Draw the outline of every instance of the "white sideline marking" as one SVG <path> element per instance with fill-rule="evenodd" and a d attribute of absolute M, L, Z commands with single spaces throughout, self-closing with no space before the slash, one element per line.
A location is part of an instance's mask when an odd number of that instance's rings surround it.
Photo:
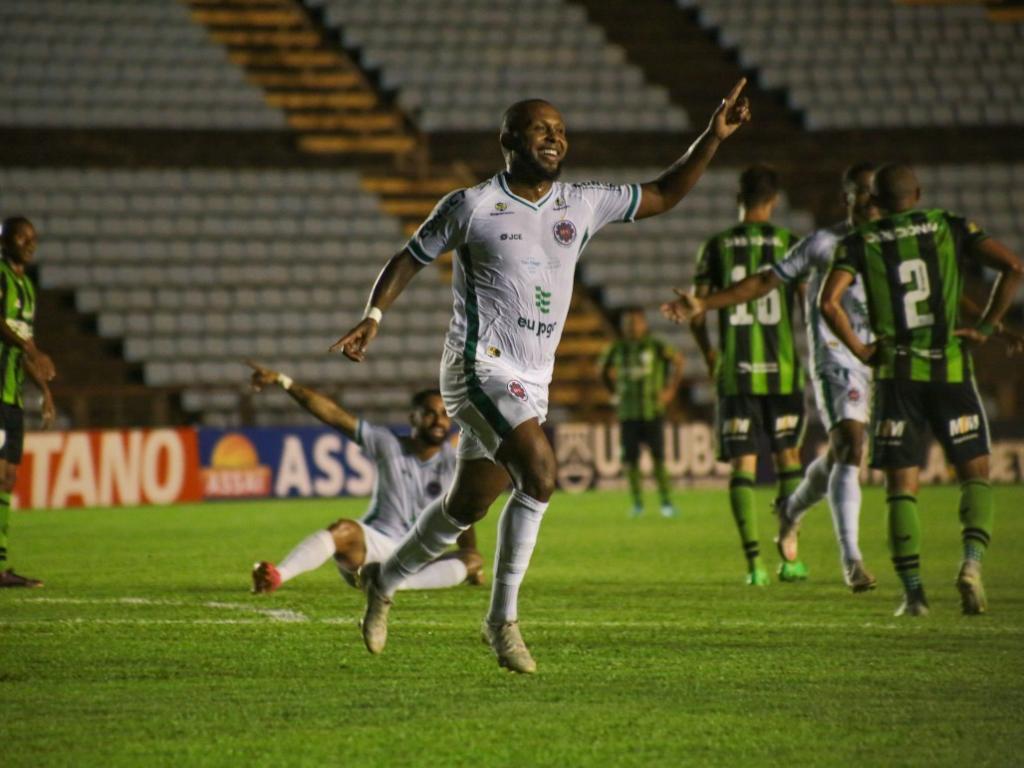
<path fill-rule="evenodd" d="M 300 612 L 286 609 L 267 609 L 243 603 L 208 601 L 197 604 L 179 600 L 154 599 L 139 597 L 101 598 L 63 598 L 39 597 L 23 599 L 19 602 L 34 603 L 65 604 L 83 605 L 88 604 L 98 605 L 107 604 L 141 606 L 201 607 L 222 610 L 229 610 L 253 613 L 281 622 L 309 622 L 308 616 Z M 189 620 L 179 620 L 187 623 Z M 118 621 L 132 621 L 126 619 Z"/>

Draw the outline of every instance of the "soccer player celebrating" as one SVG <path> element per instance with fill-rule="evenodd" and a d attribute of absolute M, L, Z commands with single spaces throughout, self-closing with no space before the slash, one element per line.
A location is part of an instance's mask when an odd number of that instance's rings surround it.
<path fill-rule="evenodd" d="M 254 593 L 269 593 L 296 576 L 315 569 L 333 558 L 344 580 L 357 587 L 360 569 L 369 563 L 379 563 L 390 555 L 404 535 L 413 527 L 417 513 L 441 495 L 452 479 L 456 455 L 448 439 L 451 423 L 438 390 L 417 391 L 411 402 L 410 422 L 413 430 L 408 438 L 399 438 L 386 428 L 375 426 L 353 415 L 325 395 L 292 380 L 289 376 L 250 361 L 253 388 L 257 392 L 268 386 L 280 385 L 296 402 L 327 425 L 332 426 L 359 444 L 378 469 L 368 512 L 359 520 L 341 519 L 301 541 L 277 566 L 267 560 L 255 564 L 252 575 Z M 480 583 L 483 560 L 476 548 L 474 529 L 468 528 L 459 538 L 457 550 L 441 554 L 398 585 L 397 589 L 429 589 L 451 587 L 465 582 Z"/>
<path fill-rule="evenodd" d="M 747 584 L 765 586 L 769 580 L 761 561 L 753 488 L 756 472 L 758 435 L 767 434 L 780 479 L 778 507 L 794 492 L 802 476 L 799 448 L 804 426 L 803 392 L 804 378 L 794 344 L 792 312 L 798 285 L 794 283 L 774 288 L 755 302 L 732 305 L 722 301 L 718 317 L 719 352 L 712 348 L 703 314 L 692 317 L 689 324 L 717 386 L 717 439 L 719 460 L 731 462 L 730 503 L 748 565 Z M 777 173 L 767 166 L 755 165 L 741 173 L 738 199 L 740 223 L 708 239 L 700 249 L 696 274 L 696 296 L 703 299 L 781 261 L 796 238 L 789 230 L 769 223 L 780 193 Z M 783 560 L 777 573 L 783 582 L 807 578 L 806 568 L 793 551 L 780 550 Z"/>
<path fill-rule="evenodd" d="M 602 381 L 615 395 L 620 427 L 622 461 L 626 470 L 633 502 L 631 516 L 637 517 L 643 514 L 642 483 L 639 465 L 640 447 L 646 445 L 652 456 L 661 504 L 661 515 L 672 518 L 678 513 L 672 503 L 670 482 L 664 463 L 663 414 L 677 393 L 683 370 L 683 358 L 675 349 L 648 332 L 647 320 L 641 307 L 630 307 L 622 310 L 620 317 L 622 338 L 612 343 L 604 353 L 600 362 Z"/>
<path fill-rule="evenodd" d="M 842 176 L 842 191 L 847 214 L 846 221 L 816 231 L 798 242 L 783 260 L 720 291 L 701 297 L 677 291 L 680 298 L 661 307 L 666 316 L 681 323 L 708 310 L 721 310 L 757 300 L 782 287 L 806 280 L 805 313 L 811 362 L 810 371 L 820 416 L 829 434 L 829 451 L 810 464 L 802 481 L 790 496 L 782 496 L 777 505 L 780 526 L 777 541 L 781 556 L 788 561 L 796 560 L 799 522 L 805 512 L 827 494 L 835 531 L 840 546 L 844 578 L 854 593 L 873 589 L 877 580 L 863 565 L 858 539 L 861 498 L 859 476 L 868 412 L 871 369 L 860 361 L 830 331 L 817 308 L 817 297 L 840 238 L 878 216 L 871 197 L 872 165 L 861 162 L 849 168 Z M 855 333 L 866 345 L 872 341 L 862 280 L 856 278 L 844 296 L 843 305 Z"/>
<path fill-rule="evenodd" d="M 962 525 L 963 559 L 957 580 L 964 614 L 982 614 L 987 608 L 980 563 L 990 540 L 993 517 L 992 493 L 988 481 L 989 432 L 984 409 L 975 385 L 971 357 L 964 340 L 983 342 L 997 329 L 1016 292 L 1024 269 L 1016 255 L 988 236 L 976 224 L 943 210 L 919 210 L 920 188 L 912 167 L 893 163 L 876 171 L 872 195 L 882 217 L 857 229 L 842 239 L 820 295 L 820 309 L 829 327 L 859 360 L 874 367 L 873 402 L 871 418 L 871 466 L 886 471 L 890 553 L 906 594 L 895 615 L 926 616 L 929 607 L 920 578 L 920 530 L 916 501 L 919 467 L 925 456 L 924 425 L 928 424 L 961 482 L 960 520 Z M 963 289 L 965 267 L 972 263 L 987 266 L 999 273 L 981 318 L 974 328 L 957 328 L 959 302 Z M 856 331 L 845 308 L 844 297 L 858 276 L 863 280 L 874 341 L 866 344 Z"/>
<path fill-rule="evenodd" d="M 0 231 L 0 250 L 2 254 L 0 265 L 0 305 L 3 311 L 3 320 L 0 324 L 0 374 L 3 378 L 0 393 L 0 587 L 42 587 L 43 581 L 19 575 L 8 566 L 8 538 L 11 496 L 22 456 L 24 431 L 22 386 L 25 372 L 39 385 L 43 396 L 43 427 L 48 428 L 54 420 L 55 410 L 48 383 L 56 374 L 51 358 L 36 347 L 33 338 L 36 298 L 35 289 L 25 270 L 34 260 L 37 243 L 37 233 L 31 222 L 23 217 L 12 217 L 3 221 Z"/>
<path fill-rule="evenodd" d="M 504 112 L 499 140 L 507 168 L 481 184 L 446 195 L 400 253 L 391 258 L 373 287 L 363 320 L 332 346 L 357 362 L 363 360 L 385 312 L 416 273 L 444 252 L 454 248 L 454 314 L 445 343 L 441 368 L 441 388 L 447 410 L 462 429 L 455 480 L 447 494 L 430 505 L 390 558 L 380 565 L 363 568 L 367 607 L 362 623 L 363 639 L 370 653 L 381 653 L 387 640 L 387 618 L 395 588 L 449 546 L 464 528 L 481 518 L 511 479 L 514 489 L 500 517 L 491 605 L 482 629 L 501 666 L 526 674 L 537 668 L 518 628 L 518 596 L 555 483 L 556 459 L 543 429 L 555 352 L 569 308 L 576 262 L 586 244 L 604 225 L 657 215 L 672 209 L 695 185 L 722 142 L 751 117 L 740 81 L 714 112 L 708 127 L 684 155 L 656 179 L 643 184 L 561 183 L 557 181 L 568 147 L 563 117 L 553 105 L 538 98 L 515 103 Z"/>

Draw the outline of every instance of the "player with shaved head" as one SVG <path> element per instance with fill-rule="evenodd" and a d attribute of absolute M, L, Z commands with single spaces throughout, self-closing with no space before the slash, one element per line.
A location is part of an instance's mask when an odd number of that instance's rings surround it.
<path fill-rule="evenodd" d="M 445 196 L 400 252 L 387 263 L 371 291 L 363 319 L 332 347 L 357 362 L 363 360 L 386 311 L 416 274 L 446 251 L 455 250 L 453 283 L 454 309 L 441 362 L 441 389 L 447 409 L 462 430 L 455 478 L 447 494 L 421 512 L 414 527 L 385 562 L 363 569 L 367 604 L 361 627 L 364 641 L 370 653 L 380 653 L 386 645 L 388 614 L 396 587 L 448 548 L 465 528 L 483 517 L 511 480 L 513 490 L 500 516 L 491 603 L 481 631 L 502 666 L 521 673 L 533 673 L 537 667 L 522 638 L 518 623 L 518 596 L 555 483 L 556 465 L 553 449 L 543 430 L 556 348 L 569 310 L 575 267 L 585 247 L 604 225 L 659 215 L 672 209 L 694 187 L 721 143 L 751 117 L 741 79 L 713 113 L 708 126 L 683 156 L 653 181 L 624 185 L 595 182 L 572 184 L 557 182 L 569 146 L 562 114 L 549 102 L 534 98 L 511 105 L 503 115 L 499 139 L 506 169 L 475 187 L 457 190 Z"/>
<path fill-rule="evenodd" d="M 990 540 L 994 513 L 989 477 L 989 432 L 984 408 L 977 390 L 967 342 L 983 343 L 998 330 L 1019 286 L 1023 270 L 1019 258 L 973 222 L 944 210 L 920 208 L 921 189 L 912 167 L 898 162 L 878 168 L 873 181 L 873 199 L 882 217 L 855 230 L 841 240 L 820 296 L 820 309 L 829 328 L 858 359 L 874 368 L 870 466 L 885 471 L 890 553 L 905 596 L 895 615 L 922 616 L 930 611 L 920 577 L 920 527 L 917 509 L 919 467 L 925 456 L 927 423 L 961 482 L 960 519 L 962 527 L 963 558 L 956 583 L 965 615 L 985 613 L 987 605 L 980 564 Z M 966 267 L 972 263 L 988 267 L 999 273 L 977 325 L 961 328 L 959 312 Z M 863 281 L 874 340 L 866 341 L 854 328 L 843 298 L 858 278 Z"/>

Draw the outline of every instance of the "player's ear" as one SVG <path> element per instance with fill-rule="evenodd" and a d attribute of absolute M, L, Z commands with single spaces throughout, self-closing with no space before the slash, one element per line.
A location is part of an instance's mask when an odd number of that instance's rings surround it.
<path fill-rule="evenodd" d="M 519 147 L 519 138 L 517 133 L 511 130 L 503 130 L 500 134 L 500 143 L 503 149 L 511 152 L 516 151 Z"/>

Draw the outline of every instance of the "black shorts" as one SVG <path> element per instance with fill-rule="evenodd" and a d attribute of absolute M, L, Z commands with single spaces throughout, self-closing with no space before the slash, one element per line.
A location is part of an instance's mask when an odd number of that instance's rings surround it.
<path fill-rule="evenodd" d="M 870 467 L 878 469 L 896 469 L 922 465 L 926 457 L 926 423 L 942 447 L 949 464 L 959 465 L 990 453 L 990 437 L 986 415 L 973 381 L 960 383 L 922 382 L 899 380 L 876 380 L 873 384 L 873 395 L 871 419 L 871 448 Z"/>
<path fill-rule="evenodd" d="M 716 408 L 716 432 L 719 461 L 727 461 L 740 456 L 758 453 L 758 436 L 766 434 L 772 453 L 800 446 L 805 424 L 803 392 L 786 395 L 719 395 Z"/>
<path fill-rule="evenodd" d="M 621 456 L 623 462 L 633 464 L 638 463 L 641 445 L 646 445 L 655 461 L 662 462 L 664 454 L 664 443 L 663 420 L 659 418 L 651 420 L 626 420 L 620 422 Z"/>
<path fill-rule="evenodd" d="M 4 460 L 11 464 L 21 464 L 24 438 L 24 413 L 22 408 L 6 404 L 0 402 L 0 459 Z"/>

